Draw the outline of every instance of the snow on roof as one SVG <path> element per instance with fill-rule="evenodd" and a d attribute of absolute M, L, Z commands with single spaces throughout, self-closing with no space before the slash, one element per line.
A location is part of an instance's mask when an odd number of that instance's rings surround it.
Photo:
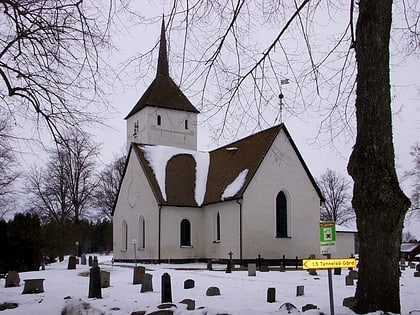
<path fill-rule="evenodd" d="M 247 175 L 249 170 L 248 169 L 244 169 L 225 189 L 221 197 L 221 201 L 222 200 L 235 196 L 243 186 L 245 182 L 246 175 Z"/>
<path fill-rule="evenodd" d="M 185 154 L 192 156 L 196 163 L 195 202 L 200 206 L 203 203 L 206 190 L 207 178 L 208 174 L 210 157 L 208 152 L 203 152 L 168 146 L 156 145 L 154 146 L 146 146 L 142 147 L 145 157 L 153 171 L 163 197 L 166 202 L 167 200 L 167 196 L 165 188 L 166 176 L 166 166 L 169 160 L 176 155 Z"/>
<path fill-rule="evenodd" d="M 336 232 L 349 233 L 357 233 L 357 228 L 355 227 L 350 227 L 342 225 L 338 225 L 337 223 L 336 228 Z"/>

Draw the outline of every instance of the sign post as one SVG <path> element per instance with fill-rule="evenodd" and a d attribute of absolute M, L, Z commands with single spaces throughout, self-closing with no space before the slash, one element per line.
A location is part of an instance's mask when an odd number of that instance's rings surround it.
<path fill-rule="evenodd" d="M 320 222 L 320 249 L 322 255 L 326 255 L 328 260 L 331 259 L 331 253 L 336 251 L 336 235 L 335 222 L 331 221 L 327 221 L 325 222 Z M 332 272 L 331 268 L 328 268 L 328 277 L 329 289 L 330 311 L 331 315 L 335 315 L 334 306 L 333 288 L 332 281 Z"/>

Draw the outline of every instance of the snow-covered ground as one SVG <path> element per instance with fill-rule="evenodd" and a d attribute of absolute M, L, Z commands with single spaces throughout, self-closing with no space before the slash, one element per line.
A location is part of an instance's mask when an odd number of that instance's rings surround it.
<path fill-rule="evenodd" d="M 267 273 L 257 272 L 256 277 L 248 277 L 247 271 L 235 271 L 229 274 L 224 272 L 224 265 L 214 265 L 214 271 L 206 271 L 206 264 L 170 265 L 166 264 L 154 265 L 144 265 L 153 276 L 153 286 L 154 292 L 140 293 L 141 285 L 132 285 L 133 265 L 111 265 L 111 256 L 98 256 L 101 270 L 109 270 L 111 286 L 102 290 L 102 299 L 88 298 L 89 284 L 89 266 L 77 265 L 76 270 L 67 270 L 67 260 L 47 266 L 45 271 L 20 273 L 21 284 L 19 287 L 5 288 L 4 278 L 0 282 L 0 305 L 6 302 L 18 303 L 18 308 L 5 310 L 0 314 L 62 314 L 63 307 L 73 308 L 73 312 L 64 314 L 96 315 L 105 314 L 120 315 L 143 310 L 149 312 L 156 310 L 161 300 L 161 275 L 166 272 L 171 276 L 173 301 L 177 306 L 173 314 L 221 314 L 221 313 L 246 315 L 255 314 L 275 314 L 288 313 L 285 311 L 279 311 L 280 306 L 287 301 L 294 304 L 299 310 L 308 303 L 318 305 L 319 311 L 306 311 L 305 314 L 316 314 L 320 311 L 330 315 L 327 270 L 318 270 L 318 276 L 310 276 L 307 271 L 300 270 L 283 272 L 271 271 Z M 401 305 L 403 314 L 420 315 L 420 278 L 414 278 L 414 269 L 406 269 L 401 275 Z M 355 314 L 341 305 L 344 297 L 354 296 L 355 286 L 345 286 L 345 277 L 348 271 L 344 269 L 341 276 L 333 276 L 335 314 Z M 44 278 L 44 293 L 23 295 L 23 280 L 31 278 Z M 186 305 L 177 302 L 187 298 L 195 300 L 196 311 L 186 311 Z M 270 286 L 276 288 L 276 303 L 267 303 L 267 290 Z M 206 289 L 211 286 L 218 286 L 221 292 L 220 296 L 206 296 Z M 194 279 L 195 287 L 191 289 L 184 289 L 185 279 Z M 296 285 L 304 285 L 304 295 L 296 297 Z M 90 306 L 82 306 L 82 302 L 87 302 Z"/>

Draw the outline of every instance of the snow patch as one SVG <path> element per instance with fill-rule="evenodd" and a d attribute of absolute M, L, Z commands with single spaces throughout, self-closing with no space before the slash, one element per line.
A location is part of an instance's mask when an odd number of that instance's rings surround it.
<path fill-rule="evenodd" d="M 235 180 L 230 183 L 225 189 L 221 197 L 221 201 L 231 197 L 235 196 L 243 186 L 245 182 L 246 175 L 247 175 L 249 170 L 248 169 L 244 169 L 235 179 Z"/>
<path fill-rule="evenodd" d="M 166 167 L 169 160 L 176 155 L 185 154 L 192 156 L 196 163 L 195 201 L 200 207 L 204 200 L 206 188 L 210 157 L 208 152 L 203 152 L 168 146 L 157 145 L 155 146 L 143 146 L 142 149 L 145 157 L 153 171 L 164 200 L 167 201 L 167 196 L 165 188 L 166 176 Z"/>

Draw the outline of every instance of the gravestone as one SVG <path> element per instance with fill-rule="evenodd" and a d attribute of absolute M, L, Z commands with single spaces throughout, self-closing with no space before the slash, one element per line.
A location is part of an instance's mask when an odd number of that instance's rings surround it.
<path fill-rule="evenodd" d="M 299 313 L 299 311 L 292 303 L 286 302 L 280 306 L 279 311 L 284 314 L 284 313 L 291 314 L 295 314 Z"/>
<path fill-rule="evenodd" d="M 355 303 L 355 298 L 353 297 L 347 297 L 343 299 L 343 306 L 347 307 L 351 309 L 354 307 Z"/>
<path fill-rule="evenodd" d="M 192 279 L 188 279 L 184 281 L 184 289 L 189 289 L 194 288 L 195 284 L 194 280 Z"/>
<path fill-rule="evenodd" d="M 318 307 L 316 305 L 312 304 L 307 304 L 303 306 L 302 307 L 302 312 L 306 312 L 306 311 L 314 309 L 318 309 Z"/>
<path fill-rule="evenodd" d="M 26 279 L 25 281 L 24 279 L 25 286 L 24 284 L 24 289 L 22 293 L 23 294 L 35 294 L 44 292 L 43 283 L 44 279 Z"/>
<path fill-rule="evenodd" d="M 410 269 L 415 269 L 416 266 L 415 263 L 411 262 L 410 265 L 409 263 Z"/>
<path fill-rule="evenodd" d="M 260 272 L 269 272 L 269 269 L 267 265 L 263 264 L 262 264 L 260 268 Z"/>
<path fill-rule="evenodd" d="M 195 300 L 191 299 L 184 299 L 179 303 L 186 304 L 187 306 L 187 310 L 195 310 Z"/>
<path fill-rule="evenodd" d="M 302 285 L 298 285 L 296 288 L 296 296 L 303 296 L 304 294 L 304 286 Z"/>
<path fill-rule="evenodd" d="M 281 272 L 285 272 L 286 270 L 285 271 L 285 267 L 283 264 L 279 266 L 279 271 Z"/>
<path fill-rule="evenodd" d="M 171 283 L 171 278 L 169 274 L 168 273 L 164 273 L 162 276 L 161 281 L 161 303 L 172 303 Z"/>
<path fill-rule="evenodd" d="M 67 269 L 70 270 L 76 269 L 76 257 L 74 256 L 69 256 L 68 267 Z"/>
<path fill-rule="evenodd" d="M 334 271 L 334 275 L 341 275 L 341 268 L 335 268 Z"/>
<path fill-rule="evenodd" d="M 420 272 L 416 271 L 415 273 L 414 271 L 414 277 L 420 277 Z"/>
<path fill-rule="evenodd" d="M 346 276 L 345 279 L 345 285 L 348 286 L 353 286 L 354 284 L 354 280 L 353 278 L 350 274 Z"/>
<path fill-rule="evenodd" d="M 135 266 L 133 272 L 133 285 L 140 284 L 141 284 L 145 273 L 145 267 L 141 266 Z"/>
<path fill-rule="evenodd" d="M 419 272 L 420 272 L 420 264 L 419 262 L 416 266 L 416 271 Z"/>
<path fill-rule="evenodd" d="M 217 287 L 209 287 L 206 291 L 206 296 L 219 296 L 220 294 L 220 289 Z"/>
<path fill-rule="evenodd" d="M 207 263 L 207 270 L 212 271 L 213 269 L 212 265 L 212 261 L 210 260 L 208 260 Z"/>
<path fill-rule="evenodd" d="M 256 264 L 254 263 L 249 263 L 248 266 L 248 276 L 256 276 Z"/>
<path fill-rule="evenodd" d="M 92 256 L 89 256 L 88 259 L 88 264 L 91 268 L 93 265 L 93 260 Z"/>
<path fill-rule="evenodd" d="M 106 271 L 102 271 L 100 272 L 101 280 L 101 288 L 108 288 L 110 285 L 110 272 Z"/>
<path fill-rule="evenodd" d="M 81 259 L 81 263 L 82 265 L 86 265 L 87 263 L 86 255 L 84 254 L 82 254 Z"/>
<path fill-rule="evenodd" d="M 316 269 L 308 269 L 309 275 L 313 276 L 317 276 L 317 272 Z M 309 257 L 309 259 L 316 259 L 316 255 L 315 254 L 311 254 Z"/>
<path fill-rule="evenodd" d="M 18 272 L 14 271 L 9 271 L 6 278 L 5 285 L 6 289 L 8 287 L 15 287 L 19 286 L 20 282 L 20 278 Z"/>
<path fill-rule="evenodd" d="M 267 302 L 270 303 L 274 303 L 276 299 L 275 297 L 276 293 L 276 292 L 275 288 L 271 287 L 267 289 Z"/>
<path fill-rule="evenodd" d="M 358 278 L 358 272 L 355 270 L 351 270 L 350 269 L 349 274 L 354 280 L 357 280 Z"/>
<path fill-rule="evenodd" d="M 143 280 L 141 290 L 140 292 L 142 293 L 149 292 L 153 292 L 153 287 L 152 278 L 153 278 L 152 274 L 146 273 L 145 273 L 143 277 Z"/>
<path fill-rule="evenodd" d="M 233 261 L 229 260 L 228 259 L 226 269 L 226 273 L 231 273 L 232 271 L 232 262 Z"/>
<path fill-rule="evenodd" d="M 95 298 L 100 299 L 102 298 L 101 289 L 101 273 L 100 268 L 98 265 L 97 257 L 95 255 L 93 262 L 92 261 L 93 266 L 90 270 L 89 281 L 89 290 L 88 297 L 91 298 Z"/>

